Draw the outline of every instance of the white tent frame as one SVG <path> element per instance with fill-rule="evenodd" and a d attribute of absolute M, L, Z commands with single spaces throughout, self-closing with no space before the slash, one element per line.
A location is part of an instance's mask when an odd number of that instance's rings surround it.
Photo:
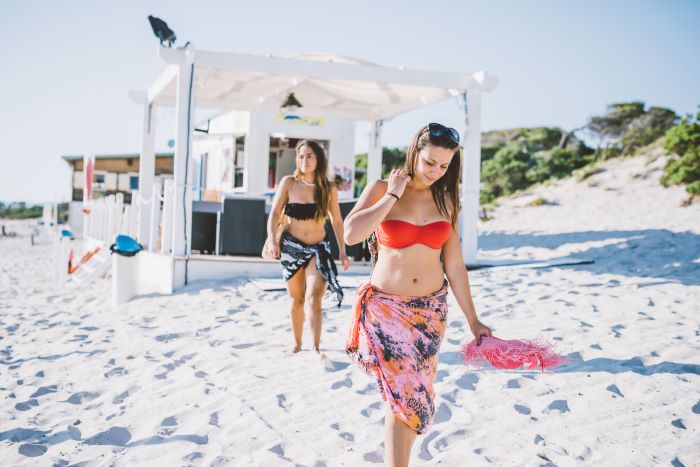
<path fill-rule="evenodd" d="M 168 65 L 146 92 L 131 92 L 132 100 L 143 105 L 143 124 L 139 181 L 140 194 L 157 193 L 153 186 L 155 162 L 154 144 L 155 140 L 154 115 L 155 106 L 174 106 L 176 110 L 174 168 L 174 213 L 171 226 L 172 254 L 175 258 L 188 257 L 190 252 L 192 208 L 191 193 L 192 174 L 187 171 L 194 127 L 193 112 L 197 106 L 245 111 L 269 111 L 279 106 L 279 102 L 267 102 L 251 99 L 232 108 L 230 103 L 198 97 L 206 83 L 193 83 L 194 71 L 206 70 L 241 71 L 277 77 L 289 77 L 290 83 L 307 78 L 317 80 L 342 81 L 385 86 L 421 86 L 445 91 L 445 98 L 465 95 L 465 125 L 462 139 L 464 159 L 462 169 L 460 233 L 465 264 L 476 264 L 479 199 L 481 136 L 481 95 L 497 87 L 498 80 L 483 71 L 469 74 L 422 71 L 382 67 L 369 64 L 355 64 L 315 61 L 291 58 L 265 57 L 234 53 L 202 51 L 192 48 L 172 48 L 158 47 L 158 55 Z M 431 104 L 435 101 L 416 104 L 397 113 L 378 102 L 369 110 L 359 110 L 341 105 L 315 109 L 312 102 L 303 101 L 305 110 L 324 117 L 332 117 L 371 122 L 367 180 L 380 179 L 382 150 L 381 135 L 383 121 L 396 115 Z M 152 221 L 150 210 L 142 210 L 138 240 L 145 244 L 154 240 L 148 231 Z M 164 91 L 175 86 L 175 95 Z"/>

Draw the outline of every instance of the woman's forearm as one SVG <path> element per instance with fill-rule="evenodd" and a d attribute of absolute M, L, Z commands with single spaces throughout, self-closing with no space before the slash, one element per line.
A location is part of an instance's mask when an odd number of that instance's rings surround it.
<path fill-rule="evenodd" d="M 267 238 L 273 241 L 275 241 L 276 232 L 279 225 L 280 218 L 280 214 L 273 211 L 271 211 L 268 218 L 267 227 Z"/>
<path fill-rule="evenodd" d="M 367 239 L 389 212 L 396 200 L 393 196 L 388 195 L 384 195 L 377 203 L 366 209 L 357 212 L 345 219 L 344 226 L 344 238 L 346 244 L 353 245 Z"/>
<path fill-rule="evenodd" d="M 344 236 L 344 226 L 342 220 L 332 221 L 332 225 L 337 242 L 339 247 L 339 251 L 341 255 L 346 254 Z"/>

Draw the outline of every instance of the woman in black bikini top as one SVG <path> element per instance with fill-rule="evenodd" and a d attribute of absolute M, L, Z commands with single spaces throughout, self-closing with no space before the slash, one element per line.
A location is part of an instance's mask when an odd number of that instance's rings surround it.
<path fill-rule="evenodd" d="M 285 177 L 281 180 L 274 199 L 267 226 L 268 237 L 266 241 L 263 256 L 280 260 L 289 295 L 292 300 L 291 319 L 295 342 L 293 353 L 300 352 L 302 344 L 302 331 L 306 308 L 311 317 L 310 324 L 313 335 L 313 349 L 320 354 L 320 340 L 322 324 L 321 301 L 327 286 L 335 295 L 339 306 L 344 296 L 337 279 L 337 269 L 330 252 L 330 243 L 325 237 L 325 219 L 330 217 L 340 251 L 340 259 L 345 270 L 349 269 L 349 260 L 345 251 L 343 220 L 340 214 L 337 189 L 327 178 L 327 160 L 323 148 L 315 141 L 303 140 L 296 145 L 296 168 L 294 175 Z M 277 234 L 280 223 L 285 227 L 280 239 Z"/>

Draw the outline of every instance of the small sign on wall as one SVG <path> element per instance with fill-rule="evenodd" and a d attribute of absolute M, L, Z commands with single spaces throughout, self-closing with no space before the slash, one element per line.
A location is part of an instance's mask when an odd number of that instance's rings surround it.
<path fill-rule="evenodd" d="M 325 126 L 325 119 L 319 117 L 315 117 L 292 115 L 284 115 L 278 114 L 276 117 L 276 121 L 282 123 L 286 123 L 303 125 L 314 126 Z"/>

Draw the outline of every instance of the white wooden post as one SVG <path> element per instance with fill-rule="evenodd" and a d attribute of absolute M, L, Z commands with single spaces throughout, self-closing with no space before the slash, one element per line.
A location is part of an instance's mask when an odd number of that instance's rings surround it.
<path fill-rule="evenodd" d="M 160 252 L 163 254 L 168 254 L 171 252 L 172 238 L 173 211 L 174 207 L 173 192 L 173 180 L 167 179 L 164 183 L 164 194 L 163 217 L 161 228 L 161 247 Z"/>
<path fill-rule="evenodd" d="M 370 133 L 367 167 L 367 184 L 372 181 L 381 179 L 382 175 L 382 146 L 381 131 L 383 122 L 380 120 L 372 122 L 372 129 Z"/>
<path fill-rule="evenodd" d="M 480 173 L 481 139 L 481 92 L 470 90 L 466 97 L 466 112 L 467 126 L 464 137 L 463 146 L 465 156 L 462 166 L 462 178 L 461 193 L 462 197 L 461 216 L 461 240 L 463 259 L 468 264 L 475 264 L 477 253 L 477 226 L 479 215 Z"/>
<path fill-rule="evenodd" d="M 243 184 L 246 194 L 250 194 L 259 195 L 268 190 L 269 150 L 269 143 L 270 135 L 265 130 L 269 124 L 268 120 L 269 116 L 256 112 L 251 112 L 249 122 L 249 127 L 245 138 L 244 153 L 244 165 Z"/>
<path fill-rule="evenodd" d="M 155 172 L 155 155 L 154 151 L 155 135 L 154 115 L 156 108 L 154 104 L 146 102 L 143 106 L 143 123 L 141 149 L 141 153 L 139 161 L 139 174 L 138 191 L 143 194 L 144 198 L 149 196 L 152 192 Z M 144 247 L 148 247 L 151 240 L 151 227 L 152 223 L 150 218 L 152 210 L 145 206 L 141 206 L 138 227 L 137 239 Z M 132 206 L 140 201 L 136 197 L 132 197 Z M 156 201 L 151 197 L 152 202 Z"/>
<path fill-rule="evenodd" d="M 171 234 L 172 238 L 173 256 L 185 256 L 189 254 L 191 243 L 191 233 L 192 217 L 191 184 L 192 176 L 191 155 L 192 145 L 191 138 L 194 122 L 194 106 L 190 95 L 194 93 L 192 80 L 194 72 L 193 53 L 185 53 L 186 60 L 178 66 L 176 105 L 176 143 L 174 159 L 174 184 L 173 221 Z"/>
<path fill-rule="evenodd" d="M 151 209 L 150 218 L 149 234 L 147 244 L 148 251 L 156 251 L 156 241 L 159 227 L 161 223 L 160 206 L 161 197 L 160 196 L 160 181 L 159 181 L 153 185 L 151 198 L 150 209 Z"/>
<path fill-rule="evenodd" d="M 93 225 L 95 220 L 92 216 L 91 205 L 94 202 L 92 189 L 94 177 L 95 159 L 94 154 L 87 154 L 83 156 L 83 209 L 83 237 L 93 236 L 90 234 L 94 229 Z"/>

